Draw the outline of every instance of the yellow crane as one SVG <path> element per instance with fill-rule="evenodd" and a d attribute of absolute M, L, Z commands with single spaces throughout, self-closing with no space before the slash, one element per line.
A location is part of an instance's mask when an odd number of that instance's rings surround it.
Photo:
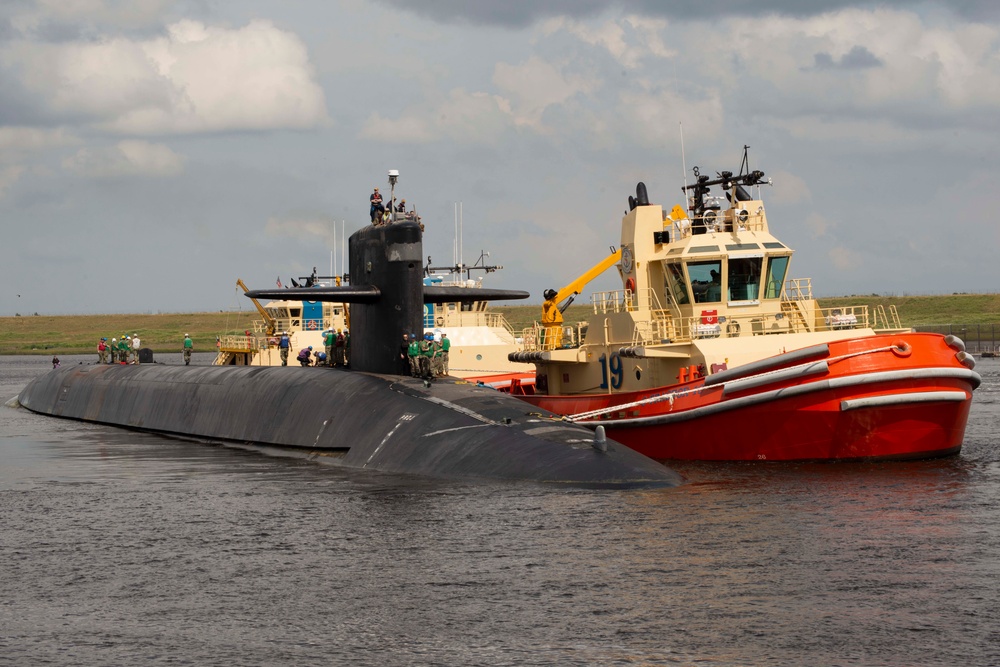
<path fill-rule="evenodd" d="M 257 299 L 251 297 L 251 300 L 261 315 L 265 324 L 266 333 L 269 337 L 276 333 L 276 323 L 274 319 L 260 303 Z M 242 288 L 245 293 L 250 291 L 249 289 L 242 280 L 243 279 L 237 278 L 237 286 Z"/>
<path fill-rule="evenodd" d="M 563 313 L 587 284 L 612 266 L 620 262 L 621 258 L 621 250 L 612 250 L 612 253 L 558 291 L 550 288 L 543 293 L 545 300 L 542 307 L 542 324 L 545 329 L 545 349 L 552 349 L 556 348 L 561 338 L 561 328 L 563 321 Z"/>

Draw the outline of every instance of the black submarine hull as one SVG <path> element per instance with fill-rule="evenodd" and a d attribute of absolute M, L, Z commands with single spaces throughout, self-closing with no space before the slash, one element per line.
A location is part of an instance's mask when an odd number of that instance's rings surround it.
<path fill-rule="evenodd" d="M 337 464 L 352 468 L 446 478 L 522 480 L 590 487 L 670 487 L 683 482 L 679 474 L 614 441 L 606 441 L 606 452 L 594 446 L 594 433 L 491 389 L 448 377 L 426 386 L 421 380 L 400 376 L 316 368 L 82 365 L 56 369 L 32 381 L 17 398 L 22 406 L 37 413 L 209 441 L 286 448 L 331 455 Z"/>

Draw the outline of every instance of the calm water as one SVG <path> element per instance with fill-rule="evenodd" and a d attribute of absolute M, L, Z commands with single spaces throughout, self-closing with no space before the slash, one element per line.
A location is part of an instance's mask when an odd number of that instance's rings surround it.
<path fill-rule="evenodd" d="M 1000 665 L 1000 435 L 1000 361 L 985 360 L 962 455 L 947 460 L 873 465 L 676 464 L 690 483 L 677 489 L 639 492 L 552 490 L 531 485 L 449 483 L 344 471 L 328 465 L 178 441 L 46 417 L 1 405 L 51 364 L 45 358 L 0 356 L 0 665 L 82 665 L 192 664 L 206 665 Z"/>

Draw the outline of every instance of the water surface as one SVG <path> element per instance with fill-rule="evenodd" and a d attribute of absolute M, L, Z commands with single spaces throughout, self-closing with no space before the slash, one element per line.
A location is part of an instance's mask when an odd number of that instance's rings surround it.
<path fill-rule="evenodd" d="M 886 464 L 676 464 L 689 482 L 680 488 L 650 491 L 570 491 L 531 484 L 457 483 L 343 470 L 331 465 L 170 439 L 0 408 L 0 664 L 437 665 L 1000 665 L 1000 440 L 997 436 L 1000 361 L 982 360 L 983 385 L 977 392 L 962 455 L 943 460 Z M 51 364 L 45 357 L 0 357 L 0 399 L 7 400 Z M 211 355 L 196 355 L 194 363 L 210 363 Z M 64 365 L 91 358 L 63 358 Z"/>

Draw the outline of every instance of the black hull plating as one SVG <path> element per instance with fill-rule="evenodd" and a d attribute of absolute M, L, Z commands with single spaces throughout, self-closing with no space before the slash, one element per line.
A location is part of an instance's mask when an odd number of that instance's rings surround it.
<path fill-rule="evenodd" d="M 308 368 L 149 366 L 94 365 L 60 368 L 34 380 L 19 395 L 20 404 L 33 412 L 160 433 L 225 442 L 343 453 L 336 462 L 353 468 L 450 478 L 484 478 L 537 481 L 601 487 L 676 486 L 682 479 L 673 471 L 611 440 L 605 453 L 593 447 L 593 431 L 564 422 L 499 392 L 450 379 L 436 381 L 428 389 L 421 381 L 404 377 Z"/>

